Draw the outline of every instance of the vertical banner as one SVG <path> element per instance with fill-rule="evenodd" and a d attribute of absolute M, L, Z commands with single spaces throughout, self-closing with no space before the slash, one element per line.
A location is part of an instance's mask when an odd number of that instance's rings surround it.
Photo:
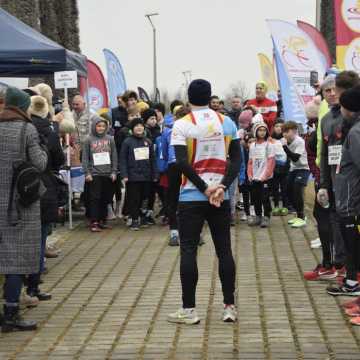
<path fill-rule="evenodd" d="M 107 73 L 107 82 L 109 94 L 110 107 L 114 108 L 118 106 L 117 97 L 118 95 L 122 95 L 127 89 L 126 81 L 122 66 L 120 62 L 116 56 L 113 52 L 107 49 L 103 49 L 104 56 L 106 61 Z"/>
<path fill-rule="evenodd" d="M 360 0 L 334 0 L 336 29 L 336 40 L 337 46 L 336 50 L 337 56 L 337 65 L 342 70 L 353 70 L 360 73 Z"/>
<path fill-rule="evenodd" d="M 261 70 L 262 80 L 266 82 L 268 86 L 268 91 L 267 96 L 274 101 L 278 101 L 277 91 L 278 93 L 278 86 L 273 65 L 269 59 L 265 54 L 260 53 L 258 56 L 259 61 Z"/>
<path fill-rule="evenodd" d="M 299 28 L 309 35 L 309 36 L 313 41 L 317 48 L 318 48 L 323 59 L 322 59 L 327 69 L 331 68 L 331 67 L 333 63 L 332 59 L 327 42 L 326 41 L 322 34 L 317 28 L 312 25 L 302 21 L 297 21 L 297 24 Z"/>
<path fill-rule="evenodd" d="M 288 75 L 295 86 L 297 92 L 301 97 L 304 104 L 310 101 L 315 94 L 315 90 L 310 86 L 310 75 L 311 71 L 317 71 L 321 80 L 324 76 L 326 69 L 318 49 L 310 37 L 302 30 L 295 25 L 284 21 L 276 20 L 268 20 L 268 24 L 271 32 L 275 48 L 281 58 L 281 62 L 284 66 Z"/>
<path fill-rule="evenodd" d="M 88 77 L 87 80 L 83 78 L 80 78 L 80 93 L 84 98 L 88 100 L 89 107 L 93 112 L 98 112 L 109 107 L 108 100 L 107 89 L 105 80 L 100 68 L 95 63 L 90 60 L 87 60 Z"/>
<path fill-rule="evenodd" d="M 304 104 L 296 89 L 295 85 L 292 80 L 287 71 L 281 55 L 278 50 L 274 45 L 274 58 L 277 70 L 278 79 L 280 88 L 282 94 L 286 94 L 286 96 L 282 96 L 282 101 L 285 121 L 289 121 L 291 120 L 301 125 L 303 132 L 305 131 L 306 127 L 307 120 L 304 107 Z"/>

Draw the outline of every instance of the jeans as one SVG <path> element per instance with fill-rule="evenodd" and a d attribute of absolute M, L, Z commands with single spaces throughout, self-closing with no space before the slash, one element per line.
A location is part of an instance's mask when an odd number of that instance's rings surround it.
<path fill-rule="evenodd" d="M 208 223 L 218 259 L 219 259 L 219 276 L 221 281 L 224 300 L 224 304 L 229 305 L 234 304 L 235 278 L 235 265 L 232 253 L 231 245 L 230 226 L 230 206 L 229 201 L 225 201 L 220 208 L 212 207 L 207 201 L 201 202 L 179 202 L 178 212 L 180 243 L 180 254 L 181 258 L 180 265 L 180 273 L 182 288 L 183 308 L 194 308 L 196 305 L 196 288 L 198 280 L 197 251 L 201 232 L 205 221 Z"/>
<path fill-rule="evenodd" d="M 40 282 L 41 274 L 44 270 L 46 243 L 47 238 L 52 225 L 49 223 L 45 223 L 41 225 L 41 242 L 40 263 L 40 272 L 38 273 L 33 274 L 29 275 L 26 282 L 27 284 L 27 292 L 29 293 L 33 293 L 38 291 L 39 286 Z"/>
<path fill-rule="evenodd" d="M 16 306 L 19 304 L 22 286 L 23 286 L 24 276 L 22 275 L 14 274 L 7 274 L 9 275 L 5 275 L 5 282 L 3 288 L 5 303 L 8 306 Z"/>

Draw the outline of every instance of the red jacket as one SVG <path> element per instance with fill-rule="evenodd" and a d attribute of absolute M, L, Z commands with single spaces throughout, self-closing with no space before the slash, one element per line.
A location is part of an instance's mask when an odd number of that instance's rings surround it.
<path fill-rule="evenodd" d="M 271 134 L 273 129 L 274 124 L 277 117 L 277 107 L 276 102 L 273 101 L 267 98 L 262 99 L 264 100 L 259 101 L 256 99 L 248 100 L 247 105 L 255 107 L 258 112 L 263 116 L 263 118 L 269 129 L 269 133 Z"/>

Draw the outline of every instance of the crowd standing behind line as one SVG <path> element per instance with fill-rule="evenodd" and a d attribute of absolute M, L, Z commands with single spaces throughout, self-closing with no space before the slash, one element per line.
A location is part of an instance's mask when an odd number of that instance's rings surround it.
<path fill-rule="evenodd" d="M 306 281 L 326 280 L 338 282 L 327 287 L 327 293 L 334 296 L 352 296 L 356 299 L 344 304 L 353 325 L 360 325 L 360 237 L 359 233 L 360 191 L 360 165 L 358 159 L 360 148 L 359 114 L 360 110 L 360 80 L 356 72 L 329 73 L 319 86 L 317 96 L 305 106 L 308 123 L 304 133 L 300 133 L 297 123 L 282 118 L 281 98 L 277 103 L 267 98 L 267 84 L 260 80 L 256 85 L 256 98 L 243 102 L 237 95 L 232 98 L 230 111 L 226 109 L 222 100 L 211 92 L 211 85 L 204 80 L 195 80 L 189 88 L 189 105 L 178 100 L 172 101 L 169 114 L 162 103 L 148 104 L 140 100 L 136 92 L 130 90 L 118 95 L 118 107 L 110 110 L 110 114 L 92 114 L 79 94 L 72 99 L 72 111 L 76 129 L 70 137 L 74 208 L 85 206 L 90 231 L 96 233 L 110 229 L 110 220 L 122 218 L 130 230 L 136 231 L 155 225 L 158 218 L 162 225 L 169 227 L 169 245 L 181 247 L 181 276 L 184 307 L 167 317 L 170 322 L 194 324 L 200 321 L 195 308 L 195 292 L 197 280 L 196 248 L 203 243 L 201 228 L 205 220 L 214 228 L 212 233 L 217 255 L 224 266 L 220 272 L 224 293 L 224 322 L 236 321 L 237 316 L 233 298 L 234 274 L 229 228 L 237 223 L 237 210 L 241 210 L 240 220 L 252 227 L 271 227 L 271 216 L 295 215 L 287 222 L 291 228 L 301 228 L 307 225 L 304 203 L 304 191 L 311 173 L 315 184 L 314 216 L 318 226 L 319 239 L 312 241 L 312 247 L 321 247 L 323 261 L 312 270 L 304 273 Z M 36 329 L 36 323 L 22 319 L 19 309 L 21 304 L 31 307 L 38 306 L 39 302 L 51 300 L 51 295 L 40 291 L 41 277 L 45 270 L 46 239 L 58 217 L 58 174 L 65 161 L 63 135 L 58 128 L 63 118 L 54 112 L 51 88 L 44 83 L 22 91 L 11 87 L 0 92 L 0 136 L 14 141 L 2 141 L 1 161 L 2 175 L 0 210 L 2 240 L 0 248 L 0 271 L 5 277 L 3 314 L 0 318 L 3 332 Z M 19 158 L 21 151 L 16 146 L 23 135 L 29 164 L 41 172 L 41 185 L 38 198 L 18 212 L 19 204 L 12 204 L 13 214 L 24 225 L 12 227 L 8 224 L 13 161 Z M 211 153 L 208 146 L 191 147 L 194 136 L 201 145 L 204 125 L 209 134 L 220 125 L 227 154 Z M 221 174 L 207 176 L 213 163 L 225 165 Z M 208 158 L 206 169 L 197 164 L 197 156 Z M 194 220 L 194 226 L 186 230 L 184 224 Z M 208 182 L 210 178 L 220 180 L 213 185 Z M 227 234 L 225 243 L 220 242 L 220 227 L 222 239 Z M 192 200 L 198 205 L 195 215 Z M 27 290 L 21 296 L 23 284 Z"/>

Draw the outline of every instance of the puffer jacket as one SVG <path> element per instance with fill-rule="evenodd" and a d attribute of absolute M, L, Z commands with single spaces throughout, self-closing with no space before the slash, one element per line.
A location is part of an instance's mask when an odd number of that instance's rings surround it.
<path fill-rule="evenodd" d="M 120 174 L 122 178 L 128 178 L 128 181 L 133 182 L 150 182 L 158 179 L 158 174 L 152 141 L 144 137 L 139 137 L 132 135 L 123 142 L 120 155 Z M 148 148 L 148 159 L 137 159 L 135 154 L 144 150 L 146 148 Z"/>
<path fill-rule="evenodd" d="M 360 117 L 358 116 L 355 123 L 351 128 L 345 139 L 342 150 L 342 157 L 339 169 L 336 171 L 334 184 L 335 196 L 336 210 L 340 217 L 351 217 L 360 215 L 360 140 Z"/>

